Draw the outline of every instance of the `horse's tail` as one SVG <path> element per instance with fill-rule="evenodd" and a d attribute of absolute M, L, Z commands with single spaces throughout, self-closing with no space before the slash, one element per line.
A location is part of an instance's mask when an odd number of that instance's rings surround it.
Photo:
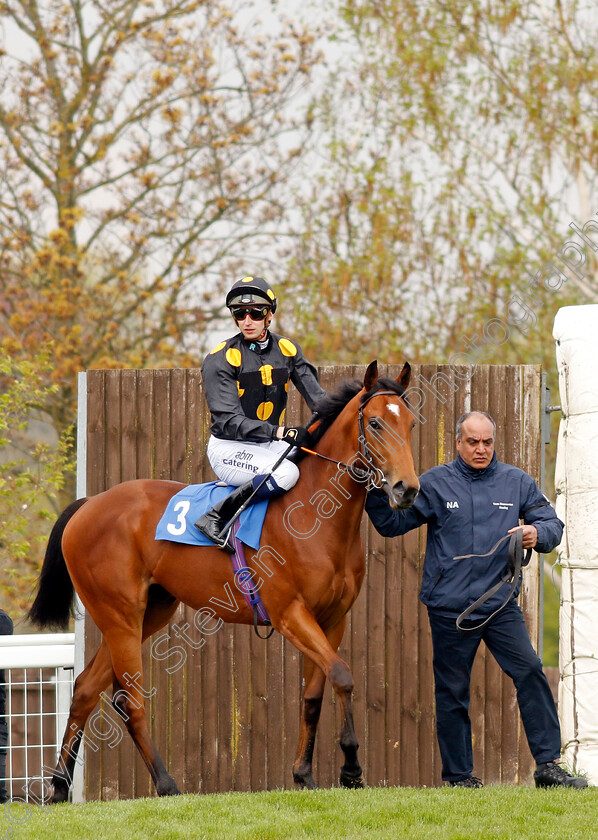
<path fill-rule="evenodd" d="M 73 612 L 75 591 L 64 558 L 61 542 L 66 525 L 75 513 L 88 499 L 82 498 L 71 503 L 61 514 L 53 527 L 49 538 L 41 571 L 38 581 L 38 591 L 28 616 L 33 623 L 43 628 L 54 628 L 66 631 Z"/>

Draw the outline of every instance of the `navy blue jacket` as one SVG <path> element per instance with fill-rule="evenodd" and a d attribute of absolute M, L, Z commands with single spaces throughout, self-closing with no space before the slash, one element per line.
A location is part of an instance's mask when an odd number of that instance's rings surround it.
<path fill-rule="evenodd" d="M 508 561 L 508 539 L 493 556 L 454 560 L 459 556 L 471 554 L 485 554 L 512 528 L 520 524 L 520 519 L 537 527 L 538 539 L 535 551 L 549 553 L 559 544 L 564 526 L 532 478 L 521 469 L 498 461 L 495 453 L 491 463 L 483 470 L 470 467 L 458 456 L 455 461 L 429 469 L 420 478 L 420 491 L 413 506 L 405 511 L 393 511 L 383 490 L 371 490 L 366 501 L 366 511 L 379 533 L 386 537 L 400 535 L 427 523 L 427 540 L 420 599 L 428 606 L 446 614 L 460 613 L 499 580 L 505 572 Z M 506 583 L 472 618 L 484 617 L 497 609 L 505 598 L 508 588 Z M 519 585 L 513 596 L 518 595 Z"/>

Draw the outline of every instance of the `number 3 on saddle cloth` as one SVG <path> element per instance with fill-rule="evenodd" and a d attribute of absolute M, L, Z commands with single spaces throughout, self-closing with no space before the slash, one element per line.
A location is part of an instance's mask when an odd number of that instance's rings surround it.
<path fill-rule="evenodd" d="M 156 528 L 155 539 L 172 541 L 190 545 L 209 546 L 214 544 L 195 527 L 194 523 L 218 502 L 230 494 L 236 488 L 217 482 L 195 485 L 189 485 L 171 498 Z M 266 499 L 252 505 L 245 509 L 233 525 L 232 530 L 235 553 L 230 556 L 237 586 L 254 615 L 254 624 L 257 633 L 257 621 L 267 625 L 272 624 L 262 603 L 252 578 L 251 571 L 246 564 L 243 544 L 259 551 L 261 534 L 268 504 Z"/>

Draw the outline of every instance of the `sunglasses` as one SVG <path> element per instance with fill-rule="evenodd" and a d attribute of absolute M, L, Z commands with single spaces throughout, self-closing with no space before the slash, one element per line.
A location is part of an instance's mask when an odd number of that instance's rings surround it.
<path fill-rule="evenodd" d="M 248 314 L 252 321 L 259 321 L 265 319 L 270 309 L 269 307 L 253 308 L 235 307 L 230 310 L 233 317 L 236 321 L 242 321 Z"/>

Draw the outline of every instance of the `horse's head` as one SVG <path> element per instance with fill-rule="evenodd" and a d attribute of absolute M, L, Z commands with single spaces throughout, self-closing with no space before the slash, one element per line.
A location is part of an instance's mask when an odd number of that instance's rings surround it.
<path fill-rule="evenodd" d="M 411 448 L 411 432 L 415 424 L 413 416 L 403 395 L 408 386 L 411 370 L 409 363 L 405 363 L 397 379 L 379 379 L 377 362 L 373 361 L 367 368 L 360 397 L 359 418 L 359 446 L 361 458 L 365 460 L 370 468 L 375 468 L 383 479 L 382 486 L 389 496 L 391 508 L 409 508 L 413 503 L 419 490 L 419 482 L 415 472 Z"/>

